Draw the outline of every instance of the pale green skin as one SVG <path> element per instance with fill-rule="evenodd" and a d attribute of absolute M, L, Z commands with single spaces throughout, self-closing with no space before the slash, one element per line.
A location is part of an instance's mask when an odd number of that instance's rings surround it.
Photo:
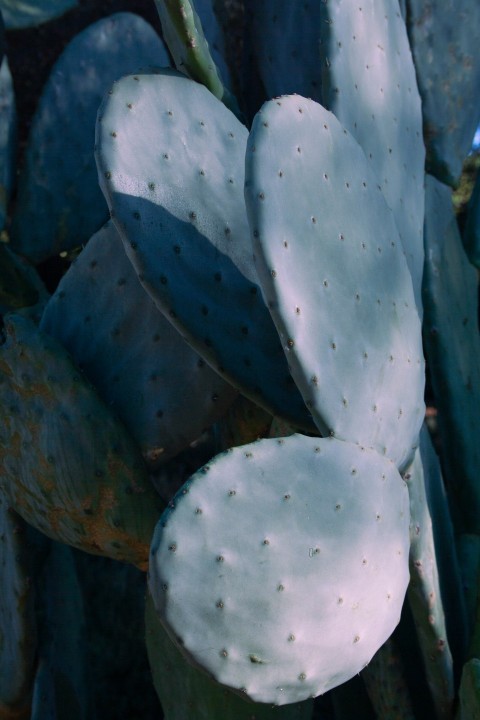
<path fill-rule="evenodd" d="M 214 459 L 184 485 L 158 523 L 151 545 L 149 583 L 159 618 L 184 655 L 218 681 L 257 702 L 284 705 L 321 694 L 359 673 L 397 626 L 408 582 L 409 511 L 407 487 L 393 464 L 374 451 L 336 440 L 294 435 L 286 438 L 265 440 L 232 449 Z"/>

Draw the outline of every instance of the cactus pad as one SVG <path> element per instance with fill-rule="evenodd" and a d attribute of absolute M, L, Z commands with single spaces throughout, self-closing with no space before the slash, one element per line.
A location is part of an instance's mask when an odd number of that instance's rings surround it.
<path fill-rule="evenodd" d="M 285 705 L 280 708 L 265 704 L 253 704 L 235 693 L 226 689 L 187 662 L 184 657 L 169 637 L 156 614 L 150 592 L 146 600 L 145 625 L 147 646 L 154 684 L 159 697 L 166 720 L 212 720 L 217 717 L 223 720 L 297 720 L 312 720 L 312 701 Z"/>
<path fill-rule="evenodd" d="M 40 328 L 61 341 L 105 401 L 122 420 L 139 445 L 148 464 L 153 467 L 177 454 L 200 436 L 204 430 L 224 414 L 237 393 L 194 352 L 159 311 L 138 281 L 136 274 L 123 249 L 123 245 L 113 224 L 109 223 L 90 239 L 86 247 L 63 278 L 46 308 Z"/>
<path fill-rule="evenodd" d="M 319 41 L 321 17 L 321 4 L 317 2 L 291 2 L 287 0 L 250 0 L 246 14 L 247 28 L 252 41 L 252 46 L 257 62 L 259 74 L 269 98 L 284 94 L 297 93 L 321 102 L 321 66 L 319 50 Z"/>
<path fill-rule="evenodd" d="M 396 0 L 366 0 L 354 6 L 349 0 L 328 0 L 319 4 L 322 9 L 321 36 L 321 52 L 325 57 L 323 78 L 324 94 L 323 103 L 360 144 L 376 175 L 388 205 L 392 209 L 412 277 L 417 306 L 421 309 L 421 286 L 423 266 L 424 170 L 425 151 L 422 134 L 422 110 L 406 28 Z"/>
<path fill-rule="evenodd" d="M 34 591 L 31 581 L 32 568 L 25 524 L 19 516 L 8 507 L 8 502 L 0 490 L 0 583 L 2 590 L 0 605 L 0 718 L 22 717 L 23 713 L 28 716 L 28 708 L 36 664 L 37 642 L 34 603 Z"/>
<path fill-rule="evenodd" d="M 470 151 L 475 133 L 480 120 L 480 55 L 478 51 L 478 28 L 480 24 L 480 3 L 469 0 L 408 0 L 408 29 L 422 101 L 424 120 L 424 133 L 427 150 L 427 171 L 441 181 L 455 187 L 461 175 L 463 161 Z"/>
<path fill-rule="evenodd" d="M 105 555 L 146 568 L 151 534 L 160 512 L 160 501 L 147 479 L 141 455 L 124 428 L 110 413 L 58 343 L 37 329 L 29 320 L 9 314 L 6 319 L 6 340 L 0 348 L 0 399 L 4 419 L 0 431 L 0 487 L 14 508 L 26 521 L 51 538 L 95 554 Z"/>
<path fill-rule="evenodd" d="M 23 0 L 20 2 L 17 0 L 0 0 L 0 10 L 4 20 L 6 28 L 10 30 L 14 29 L 17 30 L 36 26 L 54 19 L 62 15 L 66 12 L 78 6 L 77 0 Z"/>
<path fill-rule="evenodd" d="M 259 288 L 253 261 L 243 192 L 244 164 L 247 130 L 206 88 L 171 70 L 164 70 L 156 74 L 129 76 L 115 84 L 99 112 L 97 128 L 97 160 L 100 181 L 112 213 L 112 218 L 142 283 L 157 305 L 193 347 L 222 375 L 243 393 L 274 414 L 287 417 L 295 427 L 312 429 L 311 419 L 300 394 L 291 379 L 278 336 Z"/>
<path fill-rule="evenodd" d="M 182 652 L 220 682 L 256 701 L 283 705 L 321 694 L 349 679 L 364 667 L 397 626 L 408 581 L 409 512 L 407 488 L 393 464 L 376 453 L 346 442 L 295 435 L 282 439 L 268 439 L 234 449 L 218 456 L 189 480 L 171 502 L 157 526 L 151 546 L 150 587 L 159 617 Z"/>
<path fill-rule="evenodd" d="M 85 244 L 89 238 L 108 218 L 108 210 L 98 185 L 94 156 L 94 129 L 97 110 L 103 96 L 113 81 L 125 74 L 153 64 L 169 64 L 168 56 L 162 42 L 150 25 L 141 18 L 130 13 L 120 13 L 94 23 L 74 38 L 57 61 L 41 96 L 37 110 L 32 122 L 25 163 L 19 183 L 19 192 L 12 225 L 12 248 L 37 263 L 53 255 Z"/>
<path fill-rule="evenodd" d="M 395 223 L 363 151 L 332 114 L 314 102 L 297 96 L 289 96 L 268 102 L 257 115 L 249 139 L 246 160 L 246 198 L 257 262 L 257 269 L 294 378 L 322 434 L 327 434 L 376 449 L 402 467 L 411 457 L 423 419 L 424 366 L 421 331 L 411 279 Z"/>
<path fill-rule="evenodd" d="M 13 82 L 7 58 L 3 58 L 0 69 L 0 230 L 4 229 L 7 219 L 7 214 L 16 176 L 16 152 L 17 116 Z"/>

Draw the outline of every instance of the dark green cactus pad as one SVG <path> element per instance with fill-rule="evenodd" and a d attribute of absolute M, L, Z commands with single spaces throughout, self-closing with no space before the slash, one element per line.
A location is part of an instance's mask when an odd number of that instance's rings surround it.
<path fill-rule="evenodd" d="M 252 703 L 206 676 L 207 675 L 188 663 L 169 637 L 158 618 L 150 593 L 147 594 L 145 617 L 146 640 L 152 674 L 155 687 L 161 702 L 165 720 L 249 720 L 253 717 L 257 720 L 311 720 L 313 705 L 311 700 L 278 707 L 266 704 Z"/>
<path fill-rule="evenodd" d="M 421 430 L 419 448 L 423 469 L 427 502 L 432 521 L 433 541 L 438 569 L 441 599 L 444 609 L 448 641 L 453 658 L 454 680 L 458 684 L 461 665 L 466 655 L 469 638 L 469 632 L 465 596 L 466 587 L 469 582 L 476 582 L 476 575 L 468 578 L 467 582 L 462 578 L 457 550 L 455 534 L 450 512 L 449 503 L 443 479 L 439 458 L 434 447 L 426 423 Z"/>
<path fill-rule="evenodd" d="M 408 491 L 393 463 L 376 453 L 342 441 L 294 435 L 287 438 L 263 440 L 220 454 L 190 479 L 173 499 L 156 528 L 151 547 L 149 584 L 160 620 L 185 656 L 223 684 L 258 702 L 282 705 L 319 695 L 351 678 L 367 664 L 398 623 L 408 581 Z"/>
<path fill-rule="evenodd" d="M 476 658 L 472 658 L 464 665 L 461 684 L 459 692 L 460 706 L 458 716 L 458 720 L 480 720 L 480 659 Z"/>
<path fill-rule="evenodd" d="M 421 452 L 418 448 L 414 461 L 405 476 L 409 489 L 411 525 L 410 538 L 410 582 L 407 595 L 416 628 L 420 648 L 425 668 L 427 681 L 439 719 L 448 720 L 452 715 L 455 690 L 454 685 L 453 662 L 446 631 L 445 612 L 442 601 L 432 519 L 426 488 L 426 481 Z"/>
<path fill-rule="evenodd" d="M 94 235 L 61 281 L 45 310 L 40 327 L 60 341 L 96 388 L 104 401 L 121 419 L 140 447 L 149 466 L 153 468 L 174 456 L 198 438 L 204 430 L 223 415 L 238 393 L 206 364 L 204 360 L 188 346 L 177 331 L 158 310 L 139 282 L 136 274 L 124 251 L 122 242 L 113 224 L 109 223 Z"/>
<path fill-rule="evenodd" d="M 255 58 L 258 73 L 262 81 L 268 98 L 280 95 L 296 93 L 320 102 L 322 98 L 321 91 L 321 63 L 319 49 L 321 14 L 321 4 L 310 0 L 306 2 L 291 2 L 287 0 L 250 0 L 246 5 L 245 17 L 246 21 L 246 28 Z"/>
<path fill-rule="evenodd" d="M 157 305 L 191 345 L 222 375 L 245 395 L 275 414 L 286 417 L 294 426 L 312 430 L 313 424 L 299 392 L 292 381 L 277 333 L 263 299 L 254 267 L 243 193 L 246 128 L 202 86 L 173 71 L 165 70 L 156 74 L 129 76 L 115 84 L 99 112 L 97 127 L 97 160 L 101 185 L 111 209 L 112 218 L 141 281 Z"/>
<path fill-rule="evenodd" d="M 425 267 L 423 286 L 424 314 L 424 338 L 426 354 L 430 370 L 435 401 L 438 411 L 438 424 L 441 441 L 440 449 L 442 464 L 453 510 L 456 533 L 480 534 L 480 496 L 478 482 L 478 469 L 480 465 L 480 447 L 472 429 L 480 426 L 480 344 L 477 321 L 477 303 L 478 283 L 477 272 L 469 263 L 463 248 L 451 200 L 451 190 L 427 174 L 426 182 Z"/>
<path fill-rule="evenodd" d="M 480 269 L 480 172 L 477 176 L 472 194 L 468 206 L 465 227 L 462 240 L 463 239 L 465 250 L 470 261 L 477 269 Z"/>
<path fill-rule="evenodd" d="M 361 675 L 363 679 L 373 706 L 375 710 L 375 717 L 384 720 L 416 720 L 408 687 L 401 655 L 393 638 L 389 638 L 374 656 L 369 664 L 363 671 Z"/>
<path fill-rule="evenodd" d="M 31 580 L 32 567 L 30 559 L 26 529 L 24 522 L 9 506 L 5 497 L 0 491 L 0 585 L 1 589 L 0 602 L 0 718 L 29 716 L 30 703 L 36 664 L 37 642 L 34 596 L 34 590 Z"/>
<path fill-rule="evenodd" d="M 408 0 L 408 29 L 422 102 L 424 121 L 424 134 L 427 150 L 427 171 L 445 183 L 455 187 L 459 180 L 464 159 L 470 151 L 475 133 L 480 120 L 480 55 L 478 51 L 478 28 L 480 24 L 480 3 L 468 0 Z"/>
<path fill-rule="evenodd" d="M 423 419 L 424 364 L 421 340 L 421 330 L 411 279 L 392 212 L 388 208 L 371 167 L 360 147 L 330 112 L 314 102 L 297 96 L 288 96 L 266 103 L 255 119 L 249 139 L 246 158 L 246 198 L 259 276 L 294 378 L 322 434 L 326 434 L 374 448 L 402 467 L 411 458 Z"/>
<path fill-rule="evenodd" d="M 141 455 L 122 425 L 113 416 L 83 377 L 59 343 L 37 329 L 29 320 L 11 314 L 6 319 L 6 340 L 0 348 L 0 397 L 4 418 L 0 431 L 0 486 L 14 508 L 26 521 L 51 538 L 95 554 L 101 554 L 132 563 L 146 570 L 151 533 L 160 513 L 160 500 L 147 479 Z"/>
<path fill-rule="evenodd" d="M 108 210 L 98 185 L 93 149 L 94 143 L 96 112 L 103 96 L 113 81 L 125 74 L 143 66 L 169 64 L 168 56 L 162 42 L 153 29 L 145 20 L 130 13 L 120 13 L 96 22 L 74 38 L 57 61 L 42 94 L 32 123 L 24 167 L 19 182 L 19 191 L 13 219 L 11 238 L 13 249 L 37 263 L 60 252 L 83 245 L 108 218 Z"/>
<path fill-rule="evenodd" d="M 31 720 L 88 720 L 92 717 L 88 685 L 86 628 L 84 606 L 81 589 L 71 548 L 57 543 L 51 543 L 49 552 L 41 569 L 37 567 L 36 580 L 38 600 L 37 607 L 39 631 L 38 665 L 32 699 Z"/>
<path fill-rule="evenodd" d="M 412 277 L 417 306 L 421 310 L 421 286 L 423 267 L 424 172 L 425 150 L 422 135 L 422 110 L 405 23 L 401 15 L 397 0 L 367 0 L 352 7 L 350 0 L 329 0 L 318 5 L 322 8 L 321 39 L 321 54 L 325 58 L 323 80 L 323 103 L 360 144 L 377 178 L 388 205 L 393 212 Z"/>
<path fill-rule="evenodd" d="M 195 6 L 191 0 L 155 0 L 161 23 L 163 35 L 174 60 L 176 68 L 194 80 L 204 85 L 214 96 L 220 100 L 235 114 L 239 114 L 237 102 L 226 85 L 210 51 L 208 39 L 205 35 L 201 19 L 196 11 Z M 207 26 L 211 29 L 214 22 L 212 6 L 207 0 L 201 2 L 203 9 L 203 16 Z"/>
<path fill-rule="evenodd" d="M 7 58 L 3 58 L 0 69 L 0 231 L 5 228 L 8 207 L 15 181 L 16 161 L 16 142 L 17 120 L 14 91 L 12 79 Z"/>
<path fill-rule="evenodd" d="M 86 644 L 89 687 L 93 708 L 92 719 L 113 720 L 161 720 L 162 714 L 151 676 L 145 644 L 145 626 L 144 621 L 146 585 L 146 575 L 130 564 L 119 563 L 111 559 L 74 551 L 75 561 L 82 594 L 85 614 L 85 634 L 84 639 Z"/>
<path fill-rule="evenodd" d="M 0 0 L 0 10 L 4 20 L 6 28 L 10 30 L 17 29 L 22 29 L 36 26 L 49 21 L 62 15 L 70 9 L 77 7 L 78 3 L 77 0 L 21 0 Z"/>

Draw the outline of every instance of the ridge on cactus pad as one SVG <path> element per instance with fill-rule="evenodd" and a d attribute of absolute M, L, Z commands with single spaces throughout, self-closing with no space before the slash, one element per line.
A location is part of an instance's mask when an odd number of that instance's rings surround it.
<path fill-rule="evenodd" d="M 398 624 L 408 581 L 409 514 L 407 489 L 394 464 L 377 453 L 342 441 L 294 435 L 286 438 L 263 440 L 222 453 L 194 475 L 175 496 L 156 527 L 150 553 L 150 590 L 162 623 L 185 656 L 223 684 L 258 702 L 284 705 L 324 693 L 360 672 Z"/>

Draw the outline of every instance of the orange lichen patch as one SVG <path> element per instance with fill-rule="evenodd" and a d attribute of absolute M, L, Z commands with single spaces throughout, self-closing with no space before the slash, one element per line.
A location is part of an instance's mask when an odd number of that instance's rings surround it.
<path fill-rule="evenodd" d="M 117 508 L 118 500 L 115 493 L 113 488 L 108 486 L 100 487 L 99 508 L 102 514 L 109 510 L 113 510 Z"/>

